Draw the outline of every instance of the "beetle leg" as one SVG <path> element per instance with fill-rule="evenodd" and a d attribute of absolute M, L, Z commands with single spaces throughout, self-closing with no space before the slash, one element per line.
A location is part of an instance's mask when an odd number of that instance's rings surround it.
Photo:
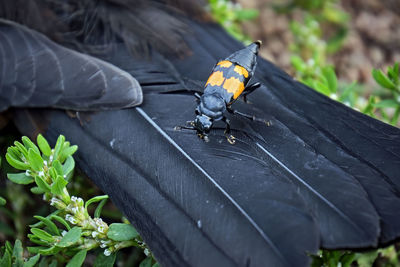
<path fill-rule="evenodd" d="M 258 82 L 256 82 L 252 84 L 247 86 L 242 94 L 243 99 L 245 103 L 248 103 L 247 99 L 247 95 L 248 95 L 261 86 L 262 85 Z"/>
<path fill-rule="evenodd" d="M 228 142 L 233 145 L 234 143 L 235 145 L 236 140 L 235 140 L 236 138 L 232 135 L 230 135 L 230 131 L 231 131 L 230 127 L 230 123 L 229 118 L 228 120 L 225 116 L 224 118 L 223 116 L 222 121 L 226 123 L 226 127 L 224 133 L 226 137 Z"/>
<path fill-rule="evenodd" d="M 226 125 L 226 127 L 224 133 L 226 134 L 230 134 L 231 129 L 230 128 L 230 123 L 229 119 L 228 119 L 225 117 L 223 117 L 222 120 Z"/>
<path fill-rule="evenodd" d="M 263 119 L 258 118 L 253 115 L 251 115 L 244 113 L 238 111 L 230 108 L 228 106 L 227 111 L 235 115 L 238 115 L 243 117 L 252 121 L 256 121 L 261 122 L 269 126 L 271 125 L 270 121 L 267 121 Z"/>

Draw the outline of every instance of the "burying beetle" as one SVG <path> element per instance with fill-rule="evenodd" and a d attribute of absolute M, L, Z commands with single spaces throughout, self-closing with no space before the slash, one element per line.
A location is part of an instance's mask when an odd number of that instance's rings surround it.
<path fill-rule="evenodd" d="M 241 95 L 246 103 L 246 96 L 261 86 L 259 82 L 248 84 L 254 74 L 257 62 L 256 62 L 258 51 L 262 41 L 257 41 L 242 49 L 237 51 L 224 60 L 218 62 L 213 69 L 211 74 L 206 82 L 204 92 L 201 96 L 197 93 L 195 95 L 198 100 L 198 105 L 195 111 L 196 115 L 196 120 L 188 122 L 192 127 L 181 126 L 176 128 L 196 130 L 199 137 L 208 142 L 208 134 L 214 122 L 220 120 L 226 123 L 225 135 L 227 135 L 227 139 L 232 145 L 236 139 L 230 134 L 230 121 L 223 115 L 227 111 L 230 113 L 244 117 L 253 121 L 260 121 L 269 125 L 269 122 L 259 119 L 254 116 L 240 112 L 231 108 L 231 106 Z"/>

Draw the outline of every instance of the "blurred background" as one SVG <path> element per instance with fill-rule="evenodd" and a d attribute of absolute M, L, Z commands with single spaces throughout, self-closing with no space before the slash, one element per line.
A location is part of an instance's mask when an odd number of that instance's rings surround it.
<path fill-rule="evenodd" d="M 274 63 L 296 78 L 318 91 L 328 96 L 371 116 L 399 127 L 398 119 L 400 111 L 400 88 L 398 80 L 398 67 L 394 64 L 400 61 L 400 0 L 353 0 L 349 1 L 341 0 L 289 0 L 285 1 L 269 0 L 209 0 L 209 8 L 215 19 L 229 31 L 232 35 L 246 43 L 252 40 L 263 40 L 261 55 Z M 388 71 L 388 66 L 392 70 L 393 76 Z"/>

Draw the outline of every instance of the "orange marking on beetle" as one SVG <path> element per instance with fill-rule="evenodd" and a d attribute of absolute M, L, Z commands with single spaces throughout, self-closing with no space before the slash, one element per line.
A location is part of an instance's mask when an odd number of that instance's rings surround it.
<path fill-rule="evenodd" d="M 211 74 L 207 81 L 206 86 L 209 84 L 212 86 L 216 86 L 214 85 L 220 86 L 223 82 L 225 78 L 224 79 L 223 72 L 221 71 L 216 71 Z"/>
<path fill-rule="evenodd" d="M 234 71 L 238 73 L 239 75 L 243 75 L 246 78 L 248 78 L 249 75 L 247 70 L 243 67 L 239 65 L 237 65 L 234 67 Z"/>
<path fill-rule="evenodd" d="M 244 84 L 243 82 L 242 82 L 238 79 L 234 77 L 232 77 L 230 78 L 225 80 L 224 85 L 223 83 L 223 88 L 229 92 L 234 94 L 233 98 L 236 99 L 237 99 L 244 90 L 245 89 Z"/>
<path fill-rule="evenodd" d="M 220 61 L 217 65 L 218 65 L 224 68 L 229 68 L 232 64 L 232 62 L 225 60 L 224 61 Z"/>

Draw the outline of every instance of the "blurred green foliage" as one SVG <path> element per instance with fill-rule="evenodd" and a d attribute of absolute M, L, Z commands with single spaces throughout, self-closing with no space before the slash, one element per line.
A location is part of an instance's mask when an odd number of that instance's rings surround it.
<path fill-rule="evenodd" d="M 376 117 L 375 113 L 379 113 L 381 117 L 384 121 L 393 125 L 397 126 L 399 122 L 400 110 L 400 85 L 399 78 L 400 74 L 399 65 L 399 61 L 392 66 L 388 66 L 386 74 L 382 71 L 377 69 L 372 69 L 372 75 L 376 82 L 381 88 L 378 95 L 374 95 L 370 96 L 368 104 L 363 112 L 374 117 Z"/>
<path fill-rule="evenodd" d="M 258 10 L 254 9 L 243 8 L 240 4 L 231 2 L 230 0 L 209 0 L 208 8 L 214 19 L 225 28 L 225 30 L 235 38 L 245 43 L 250 43 L 251 39 L 244 34 L 241 27 L 241 22 L 251 20 L 256 18 L 259 14 Z"/>

